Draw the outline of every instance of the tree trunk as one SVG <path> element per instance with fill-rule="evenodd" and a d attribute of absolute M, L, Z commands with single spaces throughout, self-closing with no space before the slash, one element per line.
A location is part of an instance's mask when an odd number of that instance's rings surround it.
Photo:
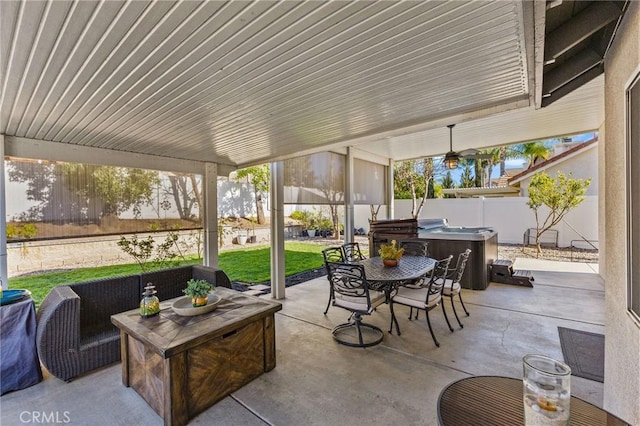
<path fill-rule="evenodd" d="M 475 179 L 474 186 L 477 187 L 482 187 L 482 171 L 480 166 L 480 162 L 477 158 L 474 161 L 474 167 Z"/>
<path fill-rule="evenodd" d="M 506 166 L 507 148 L 506 146 L 502 146 L 501 148 L 500 146 L 500 155 L 499 153 L 500 161 L 500 176 L 501 176 L 505 175 L 506 171 Z"/>
<path fill-rule="evenodd" d="M 338 206 L 334 204 L 329 205 L 329 206 L 333 227 L 333 233 L 332 237 L 337 240 L 340 239 L 339 219 L 338 214 Z"/>
<path fill-rule="evenodd" d="M 375 208 L 374 209 L 374 205 L 370 205 L 371 219 L 371 221 L 376 221 L 378 213 L 381 207 L 381 205 L 379 205 Z"/>
<path fill-rule="evenodd" d="M 198 205 L 199 217 L 200 218 L 202 218 L 203 208 L 202 199 L 199 185 L 198 184 L 195 174 L 189 174 L 196 201 Z"/>
<path fill-rule="evenodd" d="M 180 189 L 178 186 L 178 176 L 169 176 L 170 181 L 172 189 L 172 193 L 177 210 L 181 219 L 184 219 L 183 214 L 183 208 L 180 196 Z"/>
<path fill-rule="evenodd" d="M 258 224 L 262 224 L 261 225 L 266 223 L 263 204 L 261 195 L 259 195 L 256 191 L 256 200 L 257 220 Z"/>

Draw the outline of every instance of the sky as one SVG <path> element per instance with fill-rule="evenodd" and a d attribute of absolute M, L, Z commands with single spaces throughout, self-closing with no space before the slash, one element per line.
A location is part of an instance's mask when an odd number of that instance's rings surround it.
<path fill-rule="evenodd" d="M 505 162 L 505 169 L 518 168 L 522 168 L 525 161 L 524 159 L 510 159 Z M 595 133 L 592 132 L 573 136 L 570 139 L 574 142 L 580 141 L 581 142 L 587 141 L 591 139 L 595 136 Z M 451 170 L 452 178 L 455 184 L 458 185 L 460 182 L 460 177 L 464 168 L 459 167 L 458 168 Z M 498 178 L 500 174 L 500 170 L 499 166 L 494 166 L 491 178 Z M 444 174 L 441 176 L 436 178 L 438 182 L 443 178 Z M 552 139 L 548 141 L 554 141 Z"/>

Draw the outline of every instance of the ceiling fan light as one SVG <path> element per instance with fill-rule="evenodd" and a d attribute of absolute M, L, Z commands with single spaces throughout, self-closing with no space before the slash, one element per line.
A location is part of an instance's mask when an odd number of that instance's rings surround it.
<path fill-rule="evenodd" d="M 459 160 L 458 155 L 454 152 L 451 151 L 447 153 L 446 154 L 444 158 L 444 164 L 447 169 L 453 169 L 457 168 L 457 165 Z"/>

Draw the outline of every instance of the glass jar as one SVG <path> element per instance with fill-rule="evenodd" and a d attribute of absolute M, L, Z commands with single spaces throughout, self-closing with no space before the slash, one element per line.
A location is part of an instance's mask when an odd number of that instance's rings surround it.
<path fill-rule="evenodd" d="M 523 396 L 525 425 L 564 426 L 570 424 L 570 382 L 571 368 L 564 363 L 543 355 L 528 354 L 523 357 Z"/>
<path fill-rule="evenodd" d="M 143 318 L 147 318 L 152 317 L 160 313 L 160 302 L 157 296 L 156 297 L 157 292 L 154 285 L 149 283 L 145 286 L 145 290 L 143 293 L 143 298 L 140 303 L 140 314 Z"/>

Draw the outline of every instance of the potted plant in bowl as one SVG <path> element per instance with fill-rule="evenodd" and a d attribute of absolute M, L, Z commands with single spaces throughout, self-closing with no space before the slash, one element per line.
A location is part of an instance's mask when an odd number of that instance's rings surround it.
<path fill-rule="evenodd" d="M 206 281 L 201 279 L 191 279 L 187 281 L 187 287 L 183 291 L 184 294 L 191 297 L 192 301 L 192 307 L 198 307 L 205 306 L 208 302 L 208 295 L 213 288 L 213 285 Z"/>
<path fill-rule="evenodd" d="M 397 266 L 399 260 L 402 256 L 404 252 L 404 248 L 398 248 L 397 245 L 396 240 L 392 240 L 390 244 L 383 244 L 380 246 L 379 253 L 384 265 L 390 267 Z"/>

